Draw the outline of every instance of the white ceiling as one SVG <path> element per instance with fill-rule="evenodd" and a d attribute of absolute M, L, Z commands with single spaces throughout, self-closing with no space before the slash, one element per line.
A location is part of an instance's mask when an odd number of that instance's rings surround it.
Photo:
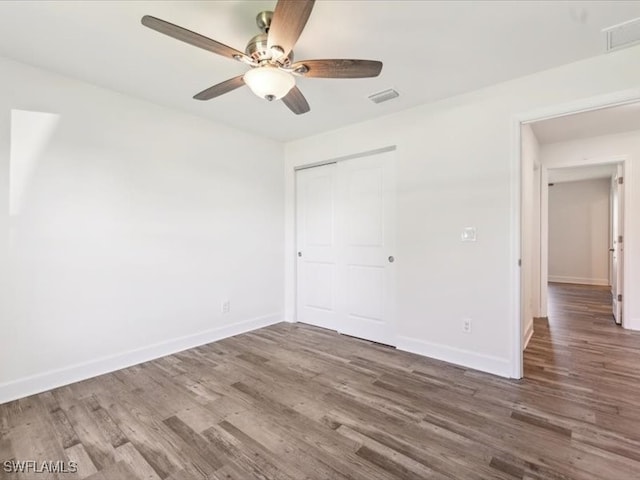
<path fill-rule="evenodd" d="M 530 124 L 539 142 L 543 144 L 554 143 L 579 139 L 626 132 L 640 130 L 640 102 L 626 105 L 595 110 L 587 112 L 559 117 Z"/>
<path fill-rule="evenodd" d="M 568 115 L 537 122 L 531 124 L 532 129 L 540 144 L 546 144 L 569 141 L 580 139 L 640 130 L 640 102 L 630 104 L 594 110 L 577 114 Z M 557 183 L 610 178 L 616 173 L 616 164 L 595 165 L 549 169 L 549 182 Z"/>
<path fill-rule="evenodd" d="M 297 82 L 312 107 L 309 114 L 293 116 L 281 102 L 269 103 L 254 96 L 246 87 L 205 103 L 193 100 L 191 96 L 209 86 L 243 73 L 248 67 L 165 36 L 142 26 L 139 19 L 146 13 L 167 20 L 241 50 L 257 31 L 254 19 L 259 10 L 273 9 L 276 1 L 244 1 L 4 1 L 0 2 L 0 55 L 45 68 L 153 102 L 197 114 L 232 126 L 282 141 L 303 137 L 404 109 L 599 54 L 604 51 L 602 28 L 640 16 L 640 1 L 464 1 L 318 1 L 295 50 L 296 58 L 364 58 L 384 61 L 383 73 L 378 78 L 353 80 L 301 79 Z M 400 92 L 400 98 L 376 106 L 367 99 L 369 94 L 392 87 Z"/>

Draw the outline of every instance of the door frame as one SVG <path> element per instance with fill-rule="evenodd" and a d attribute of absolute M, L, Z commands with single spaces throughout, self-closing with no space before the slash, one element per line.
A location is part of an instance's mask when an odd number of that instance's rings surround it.
<path fill-rule="evenodd" d="M 541 241 L 540 260 L 541 264 L 540 285 L 541 293 L 539 310 L 542 317 L 547 317 L 547 291 L 546 287 L 548 282 L 548 217 L 549 213 L 548 202 L 548 194 L 549 190 L 548 181 L 548 174 L 549 170 L 554 170 L 587 166 L 604 165 L 621 165 L 624 177 L 628 176 L 631 169 L 631 161 L 629 155 L 619 155 L 599 157 L 592 157 L 574 162 L 570 162 L 557 167 L 549 167 L 542 165 L 541 170 L 542 177 L 544 181 L 541 185 L 541 198 L 540 235 Z M 623 230 L 628 218 L 627 211 L 625 204 L 630 201 L 626 187 L 624 190 L 624 198 L 622 211 L 623 215 Z M 625 258 L 623 255 L 623 264 L 622 275 L 625 276 Z M 611 232 L 611 218 L 609 224 L 609 235 Z M 627 292 L 623 292 L 623 298 L 627 296 Z M 626 282 L 623 281 L 623 289 L 625 289 Z M 523 276 L 528 273 L 523 271 Z M 624 319 L 622 325 L 624 328 Z"/>
<path fill-rule="evenodd" d="M 640 89 L 631 89 L 537 109 L 515 115 L 512 119 L 510 198 L 511 207 L 510 238 L 510 264 L 512 265 L 510 273 L 510 309 L 512 321 L 510 322 L 511 350 L 510 358 L 512 378 L 519 379 L 523 377 L 523 336 L 522 325 L 524 309 L 521 287 L 525 273 L 530 276 L 531 272 L 524 272 L 520 265 L 522 257 L 522 183 L 523 163 L 521 151 L 522 141 L 521 129 L 524 124 L 606 108 L 640 102 Z M 630 198 L 630 182 L 626 182 L 625 189 L 625 223 L 631 206 L 626 200 Z M 626 158 L 624 169 L 626 178 L 631 178 L 631 161 Z M 624 255 L 623 264 L 623 273 L 628 271 L 628 255 Z M 628 282 L 624 282 L 624 297 L 629 298 L 628 287 Z"/>
<path fill-rule="evenodd" d="M 625 304 L 624 300 L 627 294 L 624 290 L 626 284 L 625 280 L 625 260 L 624 249 L 625 226 L 628 220 L 625 205 L 629 200 L 626 195 L 626 190 L 624 180 L 621 187 L 617 179 L 626 177 L 625 167 L 626 163 L 621 163 L 616 166 L 616 173 L 612 177 L 610 185 L 610 216 L 609 239 L 610 253 L 609 257 L 611 277 L 610 278 L 610 284 L 613 288 L 613 277 L 615 273 L 615 291 L 611 289 L 613 311 L 615 312 L 614 317 L 615 322 L 625 328 L 626 317 L 625 313 Z M 617 300 L 616 296 L 620 291 L 620 283 L 622 283 L 622 292 L 623 297 L 622 301 Z M 615 222 L 617 227 L 614 232 L 614 213 L 616 214 Z M 615 256 L 617 265 L 614 273 L 614 258 Z M 619 236 L 623 236 L 623 242 L 619 241 Z M 622 187 L 622 198 L 619 192 Z M 621 256 L 622 262 L 619 261 Z M 614 237 L 614 233 L 618 235 Z M 622 247 L 618 246 L 622 243 Z"/>

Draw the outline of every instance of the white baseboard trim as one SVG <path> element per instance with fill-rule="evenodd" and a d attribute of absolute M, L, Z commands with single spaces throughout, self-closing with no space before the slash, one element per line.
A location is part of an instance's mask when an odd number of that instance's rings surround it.
<path fill-rule="evenodd" d="M 626 320 L 623 317 L 623 320 L 624 328 L 627 329 L 631 330 L 640 331 L 640 318 L 634 318 Z"/>
<path fill-rule="evenodd" d="M 121 353 L 30 376 L 0 384 L 0 404 L 104 374 L 118 370 L 219 340 L 265 327 L 282 321 L 282 314 L 275 314 L 247 320 L 162 342 Z"/>
<path fill-rule="evenodd" d="M 608 286 L 610 281 L 606 278 L 588 278 L 580 277 L 564 276 L 560 276 L 548 275 L 548 282 L 559 283 L 563 283 L 578 284 L 589 285 Z"/>
<path fill-rule="evenodd" d="M 503 377 L 510 378 L 512 371 L 511 365 L 509 359 L 506 359 L 456 348 L 448 346 L 424 341 L 402 336 L 398 336 L 396 345 L 397 349 L 444 361 L 454 364 L 482 371 Z"/>
<path fill-rule="evenodd" d="M 531 339 L 534 332 L 533 326 L 534 324 L 533 319 L 526 328 L 523 344 L 523 351 L 527 348 L 528 344 Z"/>

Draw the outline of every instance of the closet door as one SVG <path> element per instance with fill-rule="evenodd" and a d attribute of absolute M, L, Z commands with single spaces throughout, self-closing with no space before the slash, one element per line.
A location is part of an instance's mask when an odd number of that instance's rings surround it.
<path fill-rule="evenodd" d="M 338 332 L 391 345 L 395 345 L 395 334 L 393 326 L 395 247 L 394 243 L 395 231 L 395 206 L 394 151 L 371 156 L 340 162 L 337 175 L 339 196 L 338 221 L 339 269 L 340 295 L 338 299 Z"/>
<path fill-rule="evenodd" d="M 337 256 L 335 215 L 336 203 L 336 163 L 322 166 L 296 171 L 296 217 L 297 239 L 297 321 L 335 330 L 337 329 L 336 315 L 338 269 L 336 264 Z"/>
<path fill-rule="evenodd" d="M 393 325 L 395 252 L 394 248 L 395 226 L 395 206 L 394 151 L 297 171 L 296 181 L 297 249 L 297 321 L 335 330 L 345 334 L 392 345 L 396 344 Z"/>

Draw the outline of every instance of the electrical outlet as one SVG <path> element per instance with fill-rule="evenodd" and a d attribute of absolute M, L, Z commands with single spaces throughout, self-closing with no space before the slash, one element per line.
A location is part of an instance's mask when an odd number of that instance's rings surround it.
<path fill-rule="evenodd" d="M 466 318 L 464 319 L 463 320 L 463 332 L 466 333 L 471 333 L 472 322 L 470 318 Z"/>
<path fill-rule="evenodd" d="M 226 300 L 222 302 L 222 313 L 229 313 L 230 311 L 230 300 Z"/>

